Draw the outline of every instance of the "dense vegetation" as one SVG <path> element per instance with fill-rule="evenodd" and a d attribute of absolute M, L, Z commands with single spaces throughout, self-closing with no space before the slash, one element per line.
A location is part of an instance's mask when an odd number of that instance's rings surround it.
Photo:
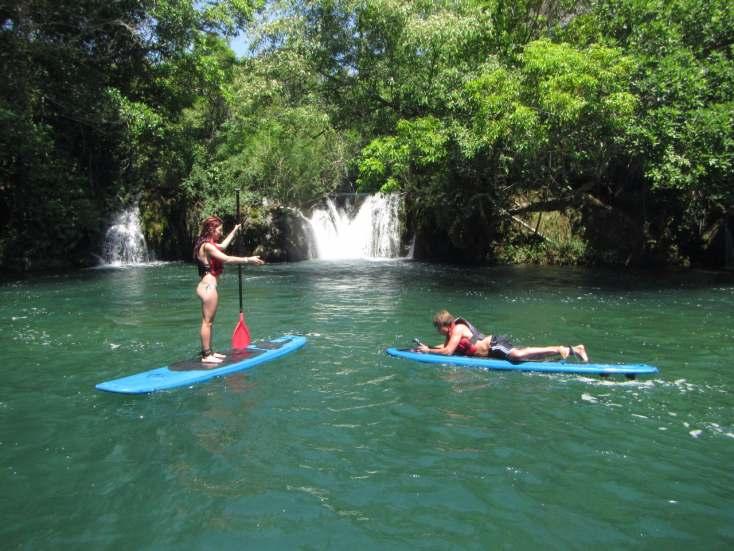
<path fill-rule="evenodd" d="M 112 213 L 131 203 L 140 203 L 149 242 L 166 259 L 186 255 L 196 222 L 204 213 L 233 211 L 233 190 L 239 187 L 255 222 L 274 204 L 306 207 L 335 190 L 394 191 L 405 193 L 407 225 L 418 236 L 417 253 L 423 257 L 479 262 L 504 261 L 723 265 L 734 219 L 734 8 L 731 0 L 416 0 L 212 1 L 175 0 L 6 0 L 0 4 L 0 57 L 4 78 L 0 86 L 0 255 L 4 269 L 29 269 L 90 262 Z M 253 53 L 239 60 L 227 45 L 227 39 L 245 32 Z"/>

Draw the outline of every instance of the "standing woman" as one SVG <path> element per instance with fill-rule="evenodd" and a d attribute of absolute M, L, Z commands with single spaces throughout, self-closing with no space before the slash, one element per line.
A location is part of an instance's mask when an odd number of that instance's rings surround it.
<path fill-rule="evenodd" d="M 201 343 L 201 361 L 205 363 L 221 363 L 225 356 L 212 351 L 211 347 L 212 339 L 212 328 L 218 306 L 217 277 L 222 274 L 225 264 L 250 264 L 261 265 L 265 263 L 259 256 L 243 257 L 229 256 L 224 252 L 231 242 L 235 234 L 240 228 L 241 224 L 236 225 L 223 241 L 219 242 L 223 234 L 223 222 L 218 216 L 211 216 L 203 222 L 200 234 L 195 243 L 193 253 L 201 280 L 195 290 L 202 303 L 202 319 L 200 331 Z"/>

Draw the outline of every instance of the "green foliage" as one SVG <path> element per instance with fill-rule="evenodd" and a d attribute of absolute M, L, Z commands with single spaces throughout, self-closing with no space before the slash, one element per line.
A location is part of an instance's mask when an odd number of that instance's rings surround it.
<path fill-rule="evenodd" d="M 447 154 L 446 147 L 449 137 L 441 125 L 440 121 L 433 117 L 425 117 L 410 121 L 402 120 L 397 123 L 396 136 L 375 139 L 363 149 L 361 158 L 358 164 L 359 176 L 356 182 L 360 191 L 381 191 L 385 193 L 399 190 L 401 186 L 400 182 L 411 183 L 417 175 L 436 169 L 445 159 Z"/>
<path fill-rule="evenodd" d="M 201 98 L 208 106 L 208 122 L 218 126 L 226 84 L 231 81 L 234 54 L 211 32 L 234 33 L 261 3 L 229 0 L 202 4 L 188 0 L 125 0 L 117 2 L 32 0 L 6 3 L 0 11 L 0 64 L 4 77 L 0 86 L 0 141 L 4 146 L 0 155 L 1 198 L 0 256 L 3 266 L 37 268 L 62 263 L 90 263 L 112 211 L 144 197 L 149 203 L 175 205 L 171 198 L 178 180 L 189 171 L 194 139 L 180 123 L 181 112 Z"/>
<path fill-rule="evenodd" d="M 523 190 L 543 189 L 556 193 L 572 191 L 583 186 L 604 184 L 601 176 L 625 140 L 626 129 L 634 118 L 638 101 L 630 91 L 629 76 L 634 67 L 634 63 L 617 49 L 595 46 L 581 50 L 568 45 L 543 40 L 527 44 L 517 67 L 507 69 L 494 60 L 476 67 L 470 76 L 442 102 L 444 113 L 397 122 L 393 135 L 377 138 L 361 151 L 358 182 L 363 190 L 374 190 L 386 185 L 416 194 L 423 206 L 444 211 L 448 205 L 470 224 L 478 217 L 486 218 L 483 208 L 496 211 L 498 207 L 511 204 L 513 196 Z M 472 181 L 464 180 L 467 167 L 473 168 Z"/>
<path fill-rule="evenodd" d="M 590 190 L 609 183 L 605 176 L 611 163 L 619 156 L 627 140 L 627 129 L 635 122 L 638 100 L 631 88 L 630 77 L 635 68 L 634 61 L 619 50 L 596 45 L 581 49 L 563 43 L 558 44 L 543 40 L 528 44 L 521 57 L 522 95 L 529 108 L 538 114 L 539 123 L 530 139 L 536 145 L 535 154 L 524 167 L 524 177 L 533 181 L 540 179 L 553 193 L 560 193 L 563 188 L 573 191 L 580 189 Z"/>
<path fill-rule="evenodd" d="M 638 69 L 633 76 L 634 88 L 641 101 L 637 120 L 628 127 L 630 163 L 635 168 L 642 186 L 648 186 L 659 199 L 658 205 L 643 214 L 648 219 L 644 232 L 652 254 L 658 257 L 680 257 L 683 251 L 696 256 L 705 245 L 704 235 L 722 220 L 734 202 L 732 158 L 734 138 L 734 48 L 734 5 L 724 0 L 705 1 L 679 0 L 668 2 L 652 0 L 624 1 L 616 0 L 599 3 L 599 27 L 607 40 L 613 40 L 637 59 Z M 666 216 L 659 216 L 657 211 L 665 212 Z"/>
<path fill-rule="evenodd" d="M 299 206 L 310 204 L 331 192 L 347 178 L 349 160 L 354 153 L 354 139 L 349 132 L 336 130 L 312 94 L 302 95 L 297 88 L 277 78 L 282 72 L 284 63 L 289 64 L 294 60 L 265 56 L 260 59 L 243 65 L 236 75 L 229 101 L 227 121 L 222 124 L 208 148 L 199 150 L 190 175 L 184 180 L 183 189 L 192 202 L 210 205 L 203 210 L 211 211 L 233 194 L 235 188 L 242 189 L 253 204 L 264 199 L 281 204 Z"/>
<path fill-rule="evenodd" d="M 511 239 L 496 248 L 494 252 L 494 260 L 501 263 L 514 264 L 560 265 L 577 265 L 585 262 L 586 243 L 577 237 L 567 241 L 556 243 L 524 237 Z"/>
<path fill-rule="evenodd" d="M 243 203 L 254 218 L 263 215 L 263 203 L 305 206 L 338 189 L 405 193 L 409 226 L 427 241 L 424 251 L 451 259 L 574 262 L 581 258 L 609 262 L 687 262 L 704 254 L 707 240 L 734 205 L 734 5 L 728 0 L 523 0 L 312 0 L 215 0 L 123 0 L 119 2 L 29 0 L 8 2 L 0 10 L 0 152 L 0 257 L 4 265 L 29 267 L 89 259 L 113 210 L 139 200 L 152 246 L 172 258 L 187 250 L 189 234 L 204 214 L 234 212 L 234 189 L 242 189 Z M 552 244 L 516 235 L 516 217 L 545 212 L 574 213 L 570 234 Z M 224 41 L 246 27 L 253 57 L 238 61 Z"/>
<path fill-rule="evenodd" d="M 488 66 L 477 77 L 466 82 L 455 96 L 456 118 L 455 130 L 459 144 L 464 155 L 470 159 L 496 148 L 504 149 L 506 145 L 513 141 L 520 150 L 528 150 L 532 148 L 540 129 L 538 113 L 523 103 L 521 96 L 521 76 L 515 71 L 493 64 Z"/>
<path fill-rule="evenodd" d="M 652 258 L 665 254 L 672 230 L 650 218 L 652 201 L 638 202 L 645 190 L 679 190 L 679 200 L 659 204 L 691 231 L 697 218 L 701 227 L 732 203 L 732 76 L 732 11 L 730 3 L 714 2 L 699 10 L 699 2 L 618 1 L 597 3 L 562 27 L 548 28 L 549 35 L 571 38 L 576 44 L 545 38 L 488 52 L 484 60 L 465 70 L 459 86 L 454 82 L 435 97 L 433 109 L 423 104 L 420 119 L 435 117 L 434 127 L 441 128 L 443 150 L 429 172 L 423 174 L 418 152 L 398 129 L 405 119 L 363 149 L 359 164 L 359 183 L 366 189 L 377 189 L 380 184 L 416 195 L 417 217 L 441 224 L 441 210 L 448 208 L 461 215 L 445 227 L 450 237 L 458 219 L 473 224 L 483 212 L 476 200 L 487 202 L 486 206 L 502 219 L 502 207 L 512 210 L 519 192 L 536 190 L 543 199 L 523 209 L 553 209 L 563 205 L 579 208 L 584 197 L 593 198 L 592 204 L 615 210 L 626 225 L 636 218 L 639 230 L 632 233 L 641 259 L 647 247 Z M 502 7 L 482 1 L 491 22 L 502 21 Z M 593 227 L 593 220 L 584 220 L 580 228 Z M 516 36 L 520 26 L 503 34 Z M 698 194 L 695 203 L 687 197 L 690 193 Z M 487 37 L 499 36 L 496 27 Z M 591 208 L 585 215 L 596 216 Z"/>

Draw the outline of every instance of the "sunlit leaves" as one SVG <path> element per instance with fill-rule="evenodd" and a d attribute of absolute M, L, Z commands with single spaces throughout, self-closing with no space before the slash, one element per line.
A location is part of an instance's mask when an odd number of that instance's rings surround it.
<path fill-rule="evenodd" d="M 467 158 L 471 158 L 481 151 L 487 151 L 496 147 L 514 149 L 522 149 L 530 142 L 545 141 L 540 135 L 542 131 L 538 126 L 538 113 L 521 101 L 522 80 L 520 73 L 493 64 L 484 66 L 484 71 L 478 77 L 468 81 L 455 96 L 455 105 L 456 109 L 454 130 L 462 150 Z"/>
<path fill-rule="evenodd" d="M 109 88 L 106 92 L 109 99 L 118 111 L 121 121 L 123 121 L 128 131 L 128 135 L 130 139 L 136 142 L 153 136 L 162 137 L 164 120 L 152 107 L 143 102 L 138 102 L 132 101 L 126 97 L 117 88 Z"/>
<path fill-rule="evenodd" d="M 653 119 L 659 123 L 658 128 L 667 138 L 665 142 L 655 147 L 661 150 L 649 167 L 647 174 L 653 186 L 663 188 L 695 189 L 700 188 L 702 182 L 708 182 L 712 200 L 719 197 L 727 201 L 734 199 L 734 190 L 731 180 L 734 170 L 734 103 L 717 105 L 687 113 L 685 117 L 679 112 L 675 118 L 669 110 L 663 111 L 660 116 Z M 668 115 L 667 124 L 662 120 Z"/>
<path fill-rule="evenodd" d="M 299 65 L 299 55 L 292 51 L 266 55 L 246 62 L 236 71 L 228 106 L 227 119 L 219 128 L 216 138 L 208 152 L 197 157 L 191 175 L 184 181 L 184 187 L 190 199 L 214 206 L 223 205 L 233 193 L 234 188 L 242 189 L 247 199 L 257 203 L 257 198 L 264 198 L 284 205 L 301 205 L 313 202 L 332 191 L 346 178 L 349 158 L 353 155 L 354 145 L 350 133 L 336 130 L 309 86 L 309 74 L 299 80 L 289 71 Z"/>
<path fill-rule="evenodd" d="M 527 93 L 537 102 L 538 108 L 561 122 L 570 123 L 578 121 L 580 117 L 589 115 L 600 108 L 599 102 L 604 102 L 608 108 L 622 107 L 622 112 L 611 112 L 608 116 L 615 117 L 630 111 L 629 78 L 635 67 L 632 59 L 622 55 L 621 51 L 596 45 L 579 50 L 568 44 L 556 44 L 546 40 L 529 43 L 524 50 L 522 57 L 522 70 L 527 82 Z M 616 94 L 610 102 L 605 99 L 612 94 Z"/>
<path fill-rule="evenodd" d="M 447 147 L 449 136 L 441 122 L 432 116 L 410 120 L 402 120 L 397 123 L 396 135 L 375 139 L 363 149 L 359 164 L 359 178 L 357 182 L 360 189 L 367 190 L 396 191 L 414 178 L 413 173 L 428 170 L 440 170 L 448 154 Z"/>

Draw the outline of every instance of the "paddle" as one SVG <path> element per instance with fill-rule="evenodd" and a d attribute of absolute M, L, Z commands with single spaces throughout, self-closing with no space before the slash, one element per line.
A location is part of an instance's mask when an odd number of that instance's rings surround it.
<path fill-rule="evenodd" d="M 236 350 L 245 349 L 251 341 L 249 329 L 244 321 L 243 307 L 242 275 L 241 264 L 238 264 L 239 305 L 240 311 L 239 320 L 234 330 L 232 337 L 232 348 Z M 240 190 L 236 189 L 236 196 L 237 223 L 241 223 L 240 210 Z"/>

